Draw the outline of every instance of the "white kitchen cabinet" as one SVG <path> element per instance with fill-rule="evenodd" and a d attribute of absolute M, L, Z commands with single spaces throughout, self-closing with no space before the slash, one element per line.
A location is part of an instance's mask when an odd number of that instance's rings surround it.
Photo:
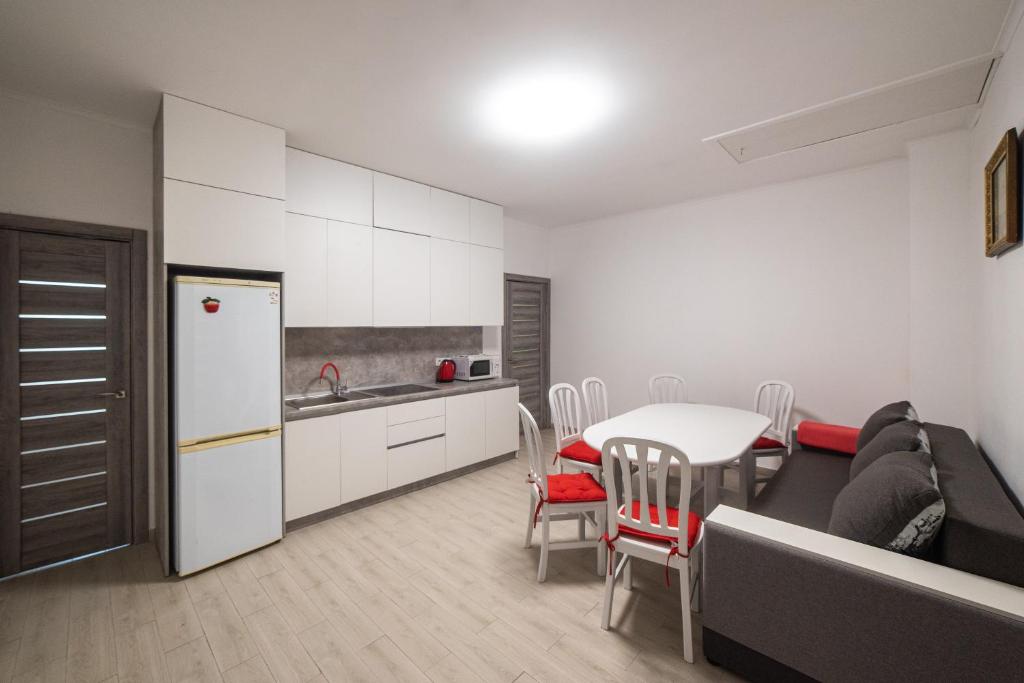
<path fill-rule="evenodd" d="M 326 326 L 337 327 L 367 327 L 373 325 L 373 227 L 330 220 L 327 224 L 326 273 Z"/>
<path fill-rule="evenodd" d="M 486 404 L 486 457 L 491 458 L 518 450 L 519 446 L 518 407 L 519 388 L 516 386 L 490 391 L 484 393 Z"/>
<path fill-rule="evenodd" d="M 327 316 L 327 247 L 327 220 L 287 212 L 285 222 L 285 277 L 283 290 L 285 307 L 285 324 L 289 327 L 323 327 Z"/>
<path fill-rule="evenodd" d="M 163 213 L 164 263 L 272 271 L 284 271 L 286 264 L 284 230 L 285 214 L 282 200 L 230 191 L 165 178 L 163 182 Z"/>
<path fill-rule="evenodd" d="M 387 409 L 382 407 L 355 411 L 339 414 L 340 458 L 341 504 L 380 493 L 388 488 Z"/>
<path fill-rule="evenodd" d="M 409 444 L 388 449 L 388 488 L 391 489 L 422 480 L 443 473 L 445 469 L 445 435 Z"/>
<path fill-rule="evenodd" d="M 430 325 L 435 326 L 465 326 L 470 324 L 470 245 L 436 238 L 430 238 Z"/>
<path fill-rule="evenodd" d="M 373 232 L 373 325 L 379 327 L 418 326 L 429 326 L 430 312 L 429 277 L 430 261 L 429 237 L 377 228 Z"/>
<path fill-rule="evenodd" d="M 503 207 L 476 199 L 470 199 L 470 242 L 477 245 L 500 249 L 504 249 L 503 234 Z"/>
<path fill-rule="evenodd" d="M 430 190 L 429 186 L 374 171 L 373 176 L 373 226 L 428 235 L 430 217 Z"/>
<path fill-rule="evenodd" d="M 436 188 L 430 188 L 430 213 L 429 236 L 460 242 L 470 242 L 470 198 Z"/>
<path fill-rule="evenodd" d="M 373 213 L 373 174 L 370 170 L 325 157 L 288 147 L 285 152 L 286 166 L 287 211 L 297 213 L 364 225 L 371 225 Z"/>
<path fill-rule="evenodd" d="M 445 399 L 446 471 L 458 469 L 481 461 L 487 458 L 486 435 L 486 402 L 487 392 L 481 392 L 448 397 Z"/>
<path fill-rule="evenodd" d="M 219 188 L 279 199 L 285 199 L 285 132 L 278 128 L 164 93 L 162 108 L 162 160 L 164 177 Z"/>
<path fill-rule="evenodd" d="M 437 398 L 391 405 L 387 407 L 387 426 L 397 425 L 445 415 L 445 403 L 443 398 Z"/>
<path fill-rule="evenodd" d="M 340 423 L 343 415 L 332 415 L 286 423 L 284 431 L 285 441 L 284 451 L 285 465 L 285 517 L 288 521 L 338 506 L 341 502 L 341 481 L 340 477 L 341 453 L 341 436 Z"/>
<path fill-rule="evenodd" d="M 484 326 L 503 326 L 504 251 L 500 249 L 470 245 L 470 283 L 469 287 L 470 299 L 470 324 Z"/>

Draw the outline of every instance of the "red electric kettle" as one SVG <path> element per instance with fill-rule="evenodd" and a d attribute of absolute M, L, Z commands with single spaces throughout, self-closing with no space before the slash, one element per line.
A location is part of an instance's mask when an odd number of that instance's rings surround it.
<path fill-rule="evenodd" d="M 451 359 L 443 359 L 438 366 L 436 380 L 436 381 L 440 383 L 452 382 L 454 380 L 456 369 L 455 361 Z"/>

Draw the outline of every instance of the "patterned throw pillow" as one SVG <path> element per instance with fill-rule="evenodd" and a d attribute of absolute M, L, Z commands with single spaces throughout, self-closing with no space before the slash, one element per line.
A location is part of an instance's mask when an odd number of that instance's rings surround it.
<path fill-rule="evenodd" d="M 921 425 L 917 422 L 906 420 L 886 426 L 867 444 L 857 452 L 850 465 L 850 481 L 855 478 L 868 467 L 883 456 L 896 451 L 922 451 L 930 454 L 930 444 L 925 431 Z"/>
<path fill-rule="evenodd" d="M 890 453 L 880 458 L 866 468 L 839 493 L 834 502 L 828 533 L 852 540 L 910 555 L 923 555 L 937 535 L 945 516 L 945 504 L 938 486 L 936 470 L 931 455 L 920 450 L 913 452 L 906 451 Z"/>
<path fill-rule="evenodd" d="M 857 441 L 857 451 L 861 449 L 871 441 L 886 426 L 907 420 L 915 421 L 919 420 L 918 414 L 909 401 L 901 401 L 884 406 L 870 416 L 861 429 Z"/>

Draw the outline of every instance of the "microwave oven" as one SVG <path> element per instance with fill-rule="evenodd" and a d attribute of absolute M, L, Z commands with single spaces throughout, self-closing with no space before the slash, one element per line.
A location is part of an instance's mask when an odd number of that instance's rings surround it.
<path fill-rule="evenodd" d="M 499 377 L 498 357 L 491 355 L 462 355 L 454 357 L 456 367 L 455 374 L 455 380 L 471 381 Z"/>

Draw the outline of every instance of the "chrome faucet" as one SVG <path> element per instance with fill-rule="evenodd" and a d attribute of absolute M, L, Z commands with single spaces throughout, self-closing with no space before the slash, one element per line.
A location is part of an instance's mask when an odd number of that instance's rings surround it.
<path fill-rule="evenodd" d="M 331 362 L 327 362 L 321 367 L 319 379 L 319 384 L 322 385 L 325 378 L 325 373 L 328 368 L 333 369 L 335 376 L 335 380 L 332 391 L 337 396 L 342 396 L 348 389 L 347 384 L 342 385 L 340 378 L 340 373 L 336 365 Z"/>

